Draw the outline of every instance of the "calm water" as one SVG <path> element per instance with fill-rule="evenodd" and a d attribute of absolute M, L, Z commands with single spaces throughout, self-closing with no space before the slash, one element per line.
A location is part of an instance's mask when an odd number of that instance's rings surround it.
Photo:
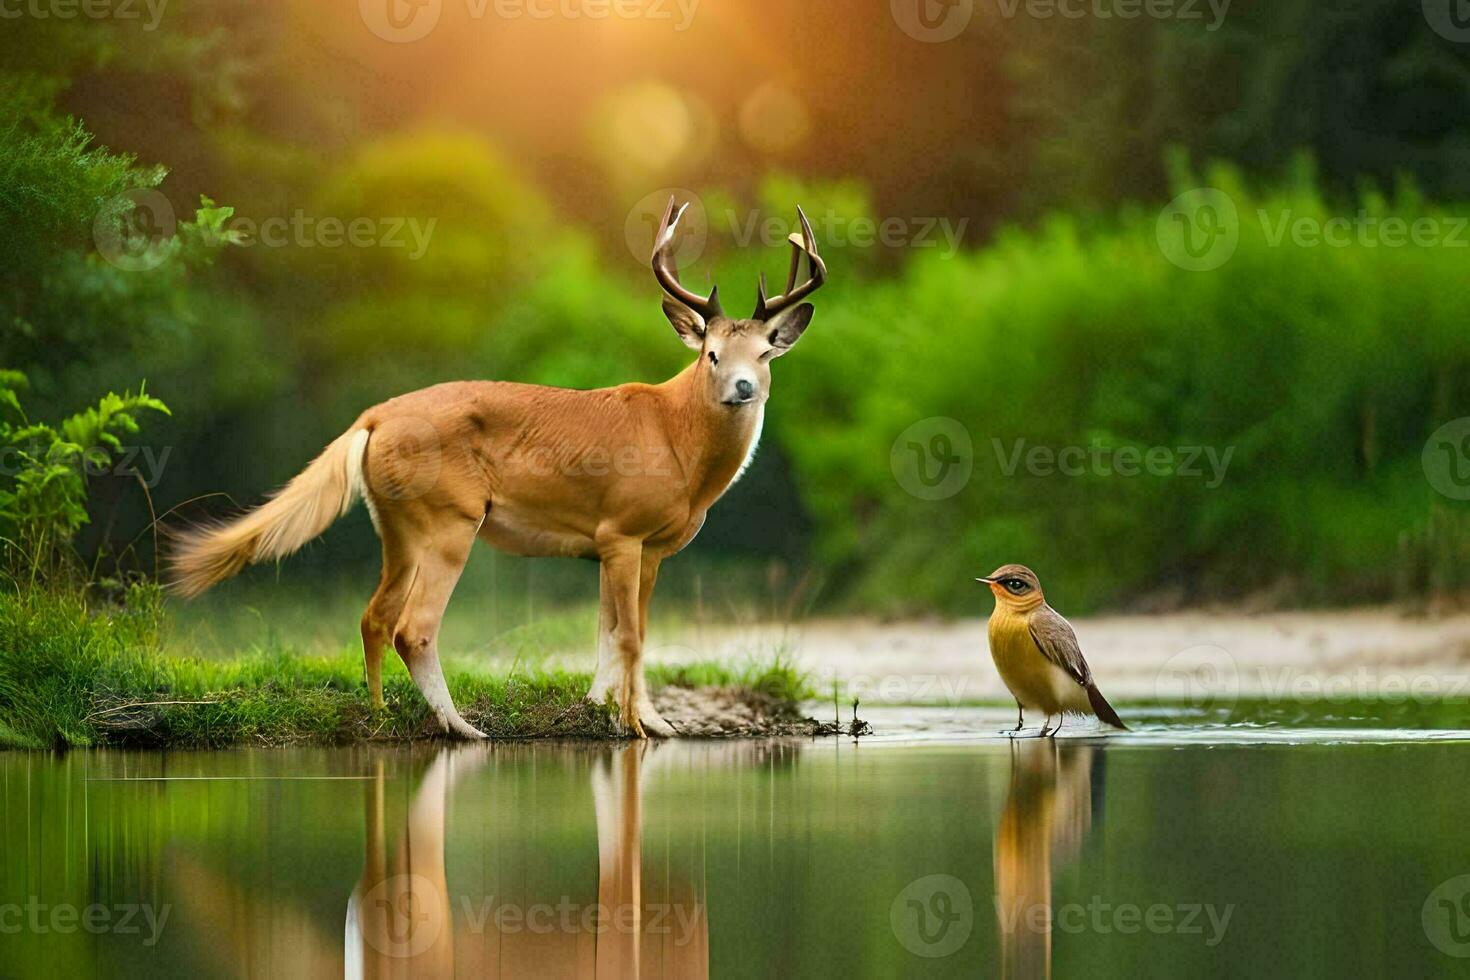
<path fill-rule="evenodd" d="M 1129 736 L 1013 741 L 964 733 L 995 731 L 1005 711 L 895 712 L 873 720 L 894 736 L 853 742 L 675 742 L 661 745 L 503 744 L 488 746 L 154 753 L 0 754 L 0 972 L 7 976 L 740 976 L 1466 976 L 1470 952 L 1470 739 L 1463 709 L 1342 706 L 1272 711 L 1233 721 L 1188 713 L 1144 719 Z"/>

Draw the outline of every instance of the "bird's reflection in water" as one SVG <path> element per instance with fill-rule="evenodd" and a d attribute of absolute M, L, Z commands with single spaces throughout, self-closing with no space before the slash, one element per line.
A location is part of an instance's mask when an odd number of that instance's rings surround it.
<path fill-rule="evenodd" d="M 662 867 L 652 895 L 642 889 L 643 790 L 651 773 L 678 753 L 674 747 L 635 743 L 594 752 L 589 769 L 598 854 L 596 895 L 572 895 L 491 909 L 483 900 L 450 895 L 445 862 L 446 811 L 452 788 L 493 759 L 494 747 L 468 746 L 443 749 L 432 761 L 411 803 L 405 824 L 391 849 L 384 816 L 382 772 L 366 794 L 366 855 L 363 875 L 348 904 L 344 972 L 350 977 L 545 976 L 615 978 L 708 977 L 708 925 L 703 889 L 693 876 Z"/>
<path fill-rule="evenodd" d="M 1009 792 L 996 829 L 994 847 L 995 903 L 1001 942 L 1001 976 L 1008 978 L 1051 977 L 1053 903 L 1052 876 L 1078 857 L 1084 841 L 1102 813 L 1102 748 L 1046 739 L 1026 739 L 1013 742 Z"/>

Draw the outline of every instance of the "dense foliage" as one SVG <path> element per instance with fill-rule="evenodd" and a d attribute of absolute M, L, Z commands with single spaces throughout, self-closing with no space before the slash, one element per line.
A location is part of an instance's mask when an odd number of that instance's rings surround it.
<path fill-rule="evenodd" d="M 123 464 L 117 457 L 124 452 L 123 439 L 136 436 L 140 430 L 138 415 L 146 411 L 168 413 L 167 405 L 140 389 L 138 393 L 108 394 L 94 407 L 74 414 L 54 426 L 28 419 L 19 396 L 27 380 L 20 372 L 0 371 L 0 452 L 4 452 L 4 467 L 0 471 L 0 566 L 19 579 L 32 583 L 64 574 L 74 536 L 90 519 L 87 509 L 87 482 L 90 475 L 112 471 Z"/>
<path fill-rule="evenodd" d="M 1462 249 L 1442 237 L 1467 212 L 1463 131 L 1470 114 L 1466 51 L 1427 30 L 1418 12 L 1370 0 L 1320 18 L 1305 5 L 1240 3 L 1217 32 L 1157 21 L 1010 22 L 951 45 L 918 45 L 879 67 L 881 106 L 919 82 L 889 76 L 922 54 L 936 101 L 951 75 L 991 52 L 975 104 L 995 109 L 995 127 L 951 132 L 970 109 L 942 99 L 896 124 L 944 138 L 943 158 L 918 168 L 915 155 L 936 150 L 895 135 L 879 164 L 846 143 L 819 158 L 750 159 L 731 146 L 704 147 L 699 168 L 598 181 L 544 149 L 515 152 L 455 118 L 413 111 L 386 91 L 402 65 L 384 60 L 375 76 L 298 56 L 319 37 L 283 29 L 267 46 L 229 45 L 229 24 L 277 25 L 278 12 L 246 4 L 186 5 L 151 37 L 101 24 L 21 23 L 34 42 L 8 49 L 0 102 L 0 366 L 29 376 L 28 409 L 50 419 L 144 380 L 174 411 L 112 449 L 149 451 L 148 500 L 135 479 L 90 479 L 91 511 L 110 515 L 83 528 L 70 482 L 63 525 L 84 553 L 116 556 L 161 510 L 218 491 L 243 504 L 290 476 L 367 405 L 413 387 L 464 376 L 586 386 L 666 378 L 688 359 L 658 311 L 657 293 L 621 222 L 630 200 L 663 182 L 696 186 L 709 222 L 708 244 L 687 277 L 717 276 L 730 305 L 785 265 L 782 235 L 749 237 L 752 222 L 788 219 L 798 201 L 816 216 L 833 276 L 801 347 L 777 364 L 765 442 L 755 468 L 718 506 L 692 554 L 766 568 L 773 593 L 820 581 L 826 605 L 880 611 L 973 609 L 969 578 L 1005 560 L 1032 563 L 1067 609 L 1264 595 L 1276 602 L 1342 602 L 1458 592 L 1468 577 L 1464 508 L 1426 483 L 1418 457 L 1430 432 L 1470 410 Z M 1239 246 L 1217 269 L 1182 269 L 1160 244 L 1159 206 L 1196 185 L 1223 189 L 1236 207 Z M 970 439 L 971 476 L 937 501 L 906 488 L 896 462 L 935 417 L 955 419 Z M 1281 228 L 1303 218 L 1320 226 L 1360 213 L 1439 227 L 1437 244 L 1301 244 Z M 340 537 L 300 559 L 306 568 L 373 566 L 377 546 L 366 533 Z M 905 243 L 864 245 L 839 232 L 909 214 Z M 958 248 L 920 246 L 911 236 L 924 211 L 950 217 Z M 320 222 L 371 219 L 369 245 L 330 244 Z M 1093 460 L 1170 453 L 1132 477 Z M 831 79 L 814 81 L 813 111 L 838 112 Z M 1195 172 L 1170 145 L 1236 164 Z M 1053 465 L 1072 446 L 1089 461 L 1073 476 Z M 617 131 L 599 103 L 590 132 Z M 124 151 L 144 145 L 165 159 L 141 163 Z M 288 229 L 282 242 L 260 233 L 272 217 Z M 229 508 L 218 498 L 185 512 Z"/>

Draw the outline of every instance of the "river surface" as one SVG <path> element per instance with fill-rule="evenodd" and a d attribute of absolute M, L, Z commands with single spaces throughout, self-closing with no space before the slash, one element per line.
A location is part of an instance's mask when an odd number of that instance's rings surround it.
<path fill-rule="evenodd" d="M 1125 713 L 1135 731 L 1107 736 L 1080 726 L 1056 740 L 996 736 L 1011 714 L 997 709 L 886 709 L 869 718 L 881 734 L 864 740 L 676 741 L 663 744 L 518 743 L 192 752 L 0 753 L 0 976 L 880 977 L 899 976 L 1466 976 L 1470 971 L 1470 711 L 1463 705 L 1349 704 Z"/>

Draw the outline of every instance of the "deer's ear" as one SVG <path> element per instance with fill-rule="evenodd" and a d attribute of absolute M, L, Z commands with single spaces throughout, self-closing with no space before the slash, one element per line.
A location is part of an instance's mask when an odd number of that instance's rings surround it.
<path fill-rule="evenodd" d="M 675 330 L 686 345 L 695 351 L 702 350 L 706 327 L 704 319 L 693 309 L 667 296 L 663 301 L 662 308 Z"/>
<path fill-rule="evenodd" d="M 782 355 L 796 343 L 812 319 L 814 308 L 811 303 L 803 303 L 777 314 L 765 324 L 768 334 L 768 338 L 773 347 L 769 357 L 775 357 Z"/>

